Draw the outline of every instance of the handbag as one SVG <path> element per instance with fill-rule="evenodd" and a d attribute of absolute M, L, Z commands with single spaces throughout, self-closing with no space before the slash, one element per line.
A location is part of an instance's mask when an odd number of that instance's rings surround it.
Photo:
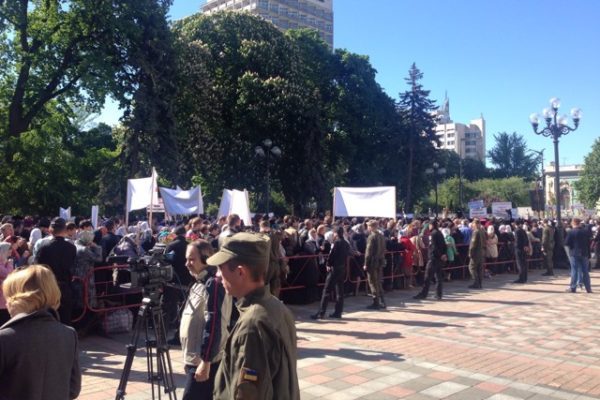
<path fill-rule="evenodd" d="M 131 312 L 127 309 L 118 309 L 120 310 L 109 311 L 105 313 L 103 318 L 102 325 L 103 331 L 107 334 L 127 333 L 131 331 L 133 324 L 133 316 Z"/>

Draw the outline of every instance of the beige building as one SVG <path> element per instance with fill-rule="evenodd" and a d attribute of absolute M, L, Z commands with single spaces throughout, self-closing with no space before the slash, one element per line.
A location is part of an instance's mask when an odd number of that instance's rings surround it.
<path fill-rule="evenodd" d="M 225 10 L 234 10 L 250 12 L 272 22 L 276 26 L 282 30 L 302 28 L 309 28 L 316 29 L 327 44 L 333 48 L 333 0 L 206 0 L 204 4 L 201 8 L 202 12 L 208 14 Z"/>
<path fill-rule="evenodd" d="M 434 114 L 438 122 L 436 126 L 436 135 L 439 141 L 437 148 L 455 151 L 462 158 L 475 158 L 480 160 L 485 163 L 485 144 L 486 128 L 483 116 L 477 119 L 471 120 L 469 124 L 465 124 L 453 122 L 450 117 L 449 108 L 449 101 L 446 96 L 443 106 Z"/>
<path fill-rule="evenodd" d="M 580 179 L 580 176 L 583 170 L 583 165 L 575 164 L 573 165 L 560 165 L 559 174 L 559 178 L 561 198 L 561 205 L 563 210 L 567 211 L 567 215 L 570 215 L 569 211 L 575 211 L 579 209 L 583 210 L 583 206 L 578 199 L 578 194 L 575 188 L 574 183 Z M 545 182 L 545 197 L 547 205 L 555 206 L 556 202 L 554 201 L 555 197 L 554 177 L 555 177 L 555 162 L 551 162 L 544 168 Z"/>

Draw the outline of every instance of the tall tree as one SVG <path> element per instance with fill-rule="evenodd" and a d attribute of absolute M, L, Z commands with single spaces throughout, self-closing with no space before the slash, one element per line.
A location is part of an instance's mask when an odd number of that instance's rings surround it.
<path fill-rule="evenodd" d="M 174 27 L 182 56 L 191 58 L 182 62 L 181 77 L 189 86 L 206 88 L 204 93 L 189 94 L 187 89 L 183 92 L 185 101 L 178 100 L 177 121 L 192 121 L 183 123 L 182 141 L 193 143 L 202 149 L 210 149 L 210 155 L 203 154 L 203 162 L 194 166 L 192 174 L 202 176 L 210 187 L 245 187 L 258 192 L 264 187 L 265 167 L 264 160 L 255 157 L 254 148 L 267 138 L 282 149 L 282 157 L 273 161 L 273 187 L 282 190 L 287 201 L 298 209 L 312 197 L 325 191 L 322 169 L 316 167 L 323 161 L 321 148 L 326 127 L 321 89 L 311 78 L 322 68 L 314 63 L 300 64 L 301 54 L 313 45 L 307 35 L 288 38 L 271 24 L 257 17 L 240 13 L 225 12 L 209 16 L 196 15 L 179 22 Z M 208 111 L 192 98 L 193 94 L 209 100 L 210 107 Z M 192 67 L 192 59 L 202 61 L 206 67 Z M 322 51 L 314 54 L 318 61 Z"/>
<path fill-rule="evenodd" d="M 0 95 L 5 96 L 0 103 L 6 106 L 7 113 L 0 128 L 4 137 L 8 139 L 5 157 L 10 161 L 16 150 L 17 139 L 30 128 L 52 100 L 66 107 L 68 103 L 85 105 L 93 110 L 100 110 L 107 94 L 111 94 L 125 106 L 129 104 L 130 95 L 137 89 L 139 83 L 135 78 L 141 62 L 132 57 L 133 50 L 142 44 L 151 42 L 160 38 L 143 34 L 148 32 L 138 21 L 148 21 L 150 14 L 163 12 L 171 4 L 171 0 L 130 0 L 117 2 L 102 0 L 12 0 L 0 2 L 0 41 L 3 53 L 4 68 L 0 68 Z"/>
<path fill-rule="evenodd" d="M 413 208 L 414 194 L 414 189 L 413 184 L 419 177 L 424 178 L 423 173 L 425 168 L 418 168 L 419 164 L 423 164 L 425 160 L 430 160 L 435 153 L 432 143 L 437 142 L 435 131 L 435 122 L 432 112 L 437 109 L 434 101 L 429 98 L 429 91 L 425 90 L 420 82 L 423 78 L 423 74 L 417 67 L 414 62 L 409 71 L 409 75 L 405 80 L 410 89 L 400 95 L 399 109 L 404 120 L 408 134 L 408 140 L 406 160 L 406 176 L 405 209 L 410 212 Z"/>
<path fill-rule="evenodd" d="M 487 156 L 495 167 L 494 173 L 497 177 L 504 178 L 515 176 L 531 179 L 535 178 L 538 159 L 533 155 L 527 154 L 527 146 L 524 137 L 514 132 L 510 134 L 503 132 L 493 135 L 497 144 L 489 151 Z"/>
<path fill-rule="evenodd" d="M 583 170 L 580 179 L 575 183 L 575 187 L 579 192 L 579 199 L 589 208 L 594 208 L 600 200 L 600 139 L 596 139 L 592 147 L 592 150 L 585 156 Z"/>

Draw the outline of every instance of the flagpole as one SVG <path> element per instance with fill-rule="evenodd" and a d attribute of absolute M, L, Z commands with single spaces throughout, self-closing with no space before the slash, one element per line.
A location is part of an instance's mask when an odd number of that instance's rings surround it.
<path fill-rule="evenodd" d="M 127 180 L 126 196 L 125 213 L 125 225 L 126 229 L 128 228 L 129 224 L 129 209 L 130 205 L 129 186 L 129 180 Z"/>
<path fill-rule="evenodd" d="M 154 197 L 156 185 L 156 172 L 154 167 L 153 166 L 152 171 L 151 200 L 150 204 L 149 221 L 149 226 L 151 230 L 152 232 L 153 230 L 152 224 L 153 220 L 153 209 Z"/>

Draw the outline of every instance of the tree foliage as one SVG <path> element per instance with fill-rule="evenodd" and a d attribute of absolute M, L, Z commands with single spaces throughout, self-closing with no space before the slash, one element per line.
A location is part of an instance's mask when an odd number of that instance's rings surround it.
<path fill-rule="evenodd" d="M 435 122 L 432 112 L 437 109 L 433 100 L 429 99 L 429 91 L 425 90 L 420 82 L 423 78 L 423 74 L 413 62 L 409 71 L 409 75 L 405 80 L 410 88 L 400 95 L 399 109 L 407 129 L 407 146 L 405 155 L 406 161 L 405 210 L 411 211 L 413 204 L 413 199 L 424 192 L 419 193 L 419 189 L 424 187 L 421 185 L 415 187 L 414 182 L 425 180 L 424 172 L 431 157 L 435 152 L 433 145 L 437 140 L 435 132 Z"/>
<path fill-rule="evenodd" d="M 533 155 L 527 153 L 527 146 L 524 137 L 514 132 L 510 134 L 502 132 L 493 136 L 497 144 L 488 152 L 488 157 L 494 166 L 496 167 L 494 173 L 497 177 L 506 178 L 516 176 L 531 179 L 535 178 L 538 159 Z"/>
<path fill-rule="evenodd" d="M 578 195 L 581 201 L 589 208 L 594 208 L 600 200 L 600 139 L 596 139 L 590 152 L 585 156 L 583 170 L 580 179 L 575 183 L 575 187 L 578 192 Z"/>
<path fill-rule="evenodd" d="M 107 213 L 119 213 L 123 206 L 127 178 L 147 176 L 155 166 L 166 185 L 202 185 L 206 205 L 218 203 L 223 187 L 249 189 L 259 212 L 266 186 L 267 164 L 254 151 L 267 138 L 282 150 L 281 157 L 270 157 L 271 200 L 281 212 L 287 203 L 296 214 L 307 214 L 315 204 L 319 212 L 330 208 L 332 186 L 395 185 L 409 212 L 415 200 L 427 196 L 433 184 L 424 172 L 435 160 L 447 168 L 447 178 L 462 176 L 465 181 L 490 177 L 482 162 L 458 159 L 456 154 L 434 149 L 435 123 L 432 114 L 436 107 L 421 83 L 424 74 L 413 64 L 406 79 L 408 86 L 397 104 L 376 82 L 376 72 L 368 58 L 339 48 L 333 53 L 314 30 L 291 30 L 284 33 L 263 19 L 243 13 L 219 13 L 212 15 L 194 15 L 169 26 L 165 17 L 171 0 L 130 0 L 115 2 L 100 0 L 20 0 L 0 3 L 0 149 L 11 168 L 1 177 L 0 198 L 5 211 L 54 214 L 59 206 L 74 205 L 76 213 L 86 213 L 92 204 L 102 204 Z M 118 127 L 82 125 L 91 111 L 99 110 L 108 94 L 117 99 L 127 112 Z M 506 196 L 502 185 L 489 190 L 466 182 L 465 200 L 471 192 Z M 453 184 L 439 190 L 448 205 L 458 200 Z M 516 184 L 510 190 L 520 193 Z"/>
<path fill-rule="evenodd" d="M 519 177 L 510 177 L 512 178 L 497 179 L 487 178 L 474 181 L 462 180 L 463 200 L 466 203 L 472 200 L 479 199 L 484 200 L 485 207 L 490 207 L 492 202 L 509 201 L 518 206 L 525 206 L 529 205 L 529 192 L 532 184 Z M 441 207 L 445 207 L 454 210 L 458 208 L 460 189 L 458 178 L 454 177 L 446 180 L 438 186 L 438 203 Z M 433 191 L 429 193 L 428 202 L 433 205 L 435 199 Z"/>
<path fill-rule="evenodd" d="M 159 12 L 164 13 L 170 5 L 171 0 L 142 0 L 117 2 L 90 0 L 16 0 L 0 2 L 0 20 L 2 47 L 6 68 L 0 69 L 0 81 L 8 98 L 2 99 L 8 107 L 5 131 L 9 138 L 17 138 L 28 129 L 52 99 L 64 106 L 67 101 L 88 106 L 93 110 L 99 110 L 108 94 L 112 95 L 124 104 L 128 104 L 128 97 L 137 87 L 137 74 L 141 61 L 135 57 L 137 46 L 155 40 L 156 36 L 149 35 L 145 24 Z"/>

